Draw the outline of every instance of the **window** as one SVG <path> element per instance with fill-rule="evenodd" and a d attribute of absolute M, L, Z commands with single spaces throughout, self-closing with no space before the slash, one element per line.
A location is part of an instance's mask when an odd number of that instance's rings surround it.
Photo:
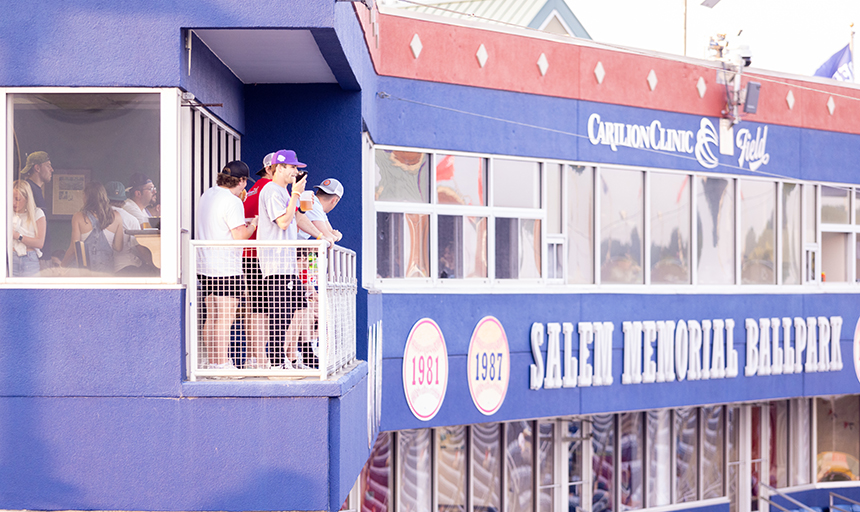
<path fill-rule="evenodd" d="M 671 503 L 671 427 L 669 410 L 659 410 L 647 412 L 647 438 L 650 442 L 648 446 L 648 497 L 647 506 L 651 507 L 667 505 Z"/>
<path fill-rule="evenodd" d="M 573 284 L 590 284 L 594 282 L 594 169 L 590 167 L 578 166 L 568 166 L 565 174 L 567 193 L 567 243 L 568 249 L 567 272 L 567 282 Z"/>
<path fill-rule="evenodd" d="M 7 115 L 12 127 L 9 175 L 15 180 L 9 196 L 13 205 L 9 228 L 11 234 L 20 234 L 20 239 L 10 244 L 8 277 L 73 278 L 111 278 L 160 277 L 162 268 L 160 235 L 161 167 L 162 151 L 175 151 L 175 140 L 165 149 L 162 137 L 162 100 L 160 90 L 128 92 L 13 93 L 7 96 Z M 92 221 L 81 211 L 85 210 L 102 221 L 104 230 L 94 229 Z M 176 110 L 163 115 L 177 116 L 179 106 L 176 100 Z M 174 205 L 167 203 L 164 209 L 173 213 Z M 175 226 L 164 227 L 175 232 Z M 167 193 L 173 198 L 175 189 Z"/>
<path fill-rule="evenodd" d="M 609 169 L 601 169 L 600 174 L 600 237 L 601 282 L 617 284 L 643 284 L 643 245 L 644 219 L 643 172 Z"/>
<path fill-rule="evenodd" d="M 556 478 L 555 456 L 556 422 L 539 422 L 539 445 L 538 478 L 539 491 L 538 496 L 538 512 L 553 512 L 556 498 L 559 488 Z"/>
<path fill-rule="evenodd" d="M 651 284 L 687 284 L 691 283 L 690 258 L 690 223 L 691 209 L 690 176 L 677 174 L 650 173 L 650 230 Z"/>
<path fill-rule="evenodd" d="M 359 480 L 361 512 L 387 512 L 392 489 L 391 484 L 391 446 L 393 434 L 389 433 L 380 433 L 375 443 L 368 460 L 361 472 Z"/>
<path fill-rule="evenodd" d="M 741 226 L 740 232 L 742 260 L 741 265 L 742 284 L 775 284 L 775 234 L 776 202 L 775 187 L 773 183 L 768 181 L 740 180 L 740 192 Z"/>
<path fill-rule="evenodd" d="M 698 237 L 697 280 L 699 284 L 716 284 L 729 285 L 735 283 L 735 196 L 734 192 L 735 180 L 710 176 L 701 176 L 696 178 L 697 182 L 697 233 Z"/>
<path fill-rule="evenodd" d="M 820 482 L 860 480 L 860 437 L 857 432 L 860 427 L 860 402 L 856 395 L 816 399 L 817 449 L 816 481 Z"/>
<path fill-rule="evenodd" d="M 702 499 L 710 499 L 725 496 L 724 485 L 724 456 L 725 435 L 723 406 L 702 407 L 701 412 L 703 434 L 702 439 L 701 459 L 702 467 Z"/>
<path fill-rule="evenodd" d="M 619 484 L 621 491 L 621 510 L 642 509 L 644 505 L 644 447 L 645 443 L 643 413 L 636 413 L 624 413 L 620 415 L 621 438 L 621 461 L 619 477 Z"/>
<path fill-rule="evenodd" d="M 464 425 L 454 427 L 444 427 L 436 430 L 436 472 L 437 506 L 439 512 L 466 512 L 467 484 L 467 475 L 468 471 L 466 451 L 466 441 L 467 429 Z"/>
<path fill-rule="evenodd" d="M 614 414 L 592 416 L 592 501 L 591 512 L 607 512 L 615 510 L 614 505 L 615 473 L 615 435 Z"/>
<path fill-rule="evenodd" d="M 583 510 L 584 504 L 582 501 L 583 495 L 583 472 L 585 468 L 583 456 L 583 442 L 585 439 L 583 429 L 584 425 L 583 421 L 573 420 L 562 422 L 564 436 L 564 442 L 567 448 L 566 453 L 567 457 L 566 462 L 566 476 L 568 495 L 568 505 L 570 509 L 574 511 L 578 508 Z"/>
<path fill-rule="evenodd" d="M 472 498 L 472 512 L 499 512 L 501 508 L 501 487 L 500 424 L 496 423 L 472 425 L 470 429 L 472 437 L 471 452 Z"/>
<path fill-rule="evenodd" d="M 506 487 L 506 512 L 531 512 L 533 507 L 533 452 L 534 438 L 531 421 L 517 421 L 505 424 L 505 435 L 506 455 L 505 459 Z"/>
<path fill-rule="evenodd" d="M 431 429 L 426 429 L 399 432 L 398 437 L 397 464 L 397 510 L 406 510 L 416 512 L 430 512 L 432 499 L 431 490 Z"/>
<path fill-rule="evenodd" d="M 777 401 L 771 403 L 769 409 L 769 434 L 770 438 L 769 449 L 769 482 L 772 487 L 778 488 L 787 487 L 788 483 L 788 401 Z"/>
<path fill-rule="evenodd" d="M 674 428 L 675 468 L 675 478 L 676 483 L 675 504 L 697 500 L 698 474 L 698 408 L 681 408 L 674 411 Z"/>

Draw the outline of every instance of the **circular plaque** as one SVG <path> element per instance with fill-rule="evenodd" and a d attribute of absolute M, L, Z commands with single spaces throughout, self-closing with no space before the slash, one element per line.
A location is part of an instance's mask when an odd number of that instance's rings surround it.
<path fill-rule="evenodd" d="M 448 355 L 444 338 L 438 326 L 431 318 L 420 319 L 413 327 L 406 342 L 402 366 L 402 372 L 405 395 L 409 406 L 413 414 L 422 421 L 427 421 L 433 418 L 440 409 L 446 393 L 448 377 Z"/>
<path fill-rule="evenodd" d="M 487 316 L 478 323 L 472 335 L 467 359 L 469 386 L 472 399 L 478 410 L 485 415 L 491 415 L 498 411 L 504 401 L 510 380 L 510 355 L 508 341 L 503 326 L 495 317 Z"/>

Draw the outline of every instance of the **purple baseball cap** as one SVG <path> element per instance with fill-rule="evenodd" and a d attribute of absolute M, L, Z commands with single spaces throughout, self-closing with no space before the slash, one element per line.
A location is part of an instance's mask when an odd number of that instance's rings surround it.
<path fill-rule="evenodd" d="M 271 162 L 272 165 L 284 164 L 289 165 L 293 165 L 297 167 L 306 167 L 306 164 L 299 162 L 296 155 L 295 151 L 289 150 L 279 150 L 273 154 Z"/>

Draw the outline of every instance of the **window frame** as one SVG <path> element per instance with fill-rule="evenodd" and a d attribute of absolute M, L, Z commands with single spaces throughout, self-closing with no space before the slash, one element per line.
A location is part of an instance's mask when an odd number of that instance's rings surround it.
<path fill-rule="evenodd" d="M 13 149 L 9 138 L 14 120 L 11 102 L 13 95 L 24 94 L 159 94 L 159 122 L 159 190 L 162 218 L 168 220 L 161 225 L 161 271 L 159 277 L 125 277 L 121 276 L 103 277 L 10 277 L 5 271 L 0 278 L 0 285 L 8 285 L 25 288 L 77 288 L 81 287 L 104 288 L 117 288 L 156 287 L 179 288 L 180 271 L 182 256 L 180 252 L 180 224 L 181 140 L 180 121 L 182 104 L 181 99 L 182 90 L 177 88 L 124 87 L 0 87 L 0 119 L 4 120 L 0 125 L 0 135 L 4 142 L 0 147 L 0 160 L 5 163 L 6 179 L 0 181 L 0 192 L 7 219 L 12 216 L 11 191 L 14 173 L 9 171 L 13 166 Z M 7 241 L 3 261 L 9 269 L 11 241 Z M 2 222 L 0 228 L 0 236 L 8 240 L 9 222 Z"/>
<path fill-rule="evenodd" d="M 790 294 L 816 292 L 860 292 L 860 271 L 856 270 L 858 251 L 854 242 L 860 239 L 860 212 L 860 184 L 835 184 L 819 181 L 766 177 L 751 175 L 562 160 L 549 158 L 527 158 L 496 154 L 384 145 L 374 145 L 365 132 L 364 210 L 375 214 L 365 216 L 363 285 L 367 288 L 396 292 L 432 291 L 446 293 L 461 293 L 478 285 L 489 292 L 504 293 L 601 293 L 676 294 Z M 642 283 L 601 283 L 600 175 L 603 169 L 639 172 L 643 174 L 643 232 Z M 683 175 L 689 178 L 690 282 L 679 284 L 654 284 L 651 279 L 652 210 L 650 204 L 651 173 Z M 697 261 L 699 236 L 697 227 L 699 178 L 711 177 L 729 180 L 733 186 L 734 278 L 732 284 L 700 284 Z M 376 212 L 423 213 L 430 216 L 429 278 L 376 278 Z M 743 284 L 743 266 L 741 182 L 762 182 L 774 185 L 774 283 Z M 438 215 L 478 216 L 487 218 L 487 278 L 438 279 Z M 377 149 L 422 152 L 430 155 L 430 202 L 424 203 L 378 202 L 374 200 L 375 153 Z M 541 277 L 536 279 L 496 279 L 495 221 L 498 217 L 541 220 Z M 437 155 L 465 156 L 488 159 L 487 206 L 438 205 L 435 193 Z M 571 228 L 568 217 L 572 199 L 569 188 L 570 172 L 575 167 L 585 167 L 593 173 L 591 248 L 592 283 L 567 283 L 570 274 Z M 493 163 L 496 159 L 536 162 L 540 165 L 541 206 L 537 209 L 496 207 L 493 203 Z M 783 273 L 784 206 L 782 197 L 785 184 L 800 185 L 800 220 L 797 253 L 801 255 L 800 268 L 802 275 L 799 283 L 785 284 Z M 831 232 L 854 234 L 847 246 L 848 282 L 822 283 L 819 278 L 822 259 L 821 234 Z M 836 186 L 849 189 L 850 223 L 843 225 L 821 225 L 821 186 Z M 548 166 L 561 165 L 561 234 L 548 234 Z M 554 275 L 548 267 L 551 248 L 560 251 L 562 258 L 562 275 Z M 809 205 L 808 187 L 814 187 L 814 205 Z M 807 231 L 815 232 L 815 240 L 810 240 Z M 810 218 L 810 207 L 814 207 L 814 218 Z"/>

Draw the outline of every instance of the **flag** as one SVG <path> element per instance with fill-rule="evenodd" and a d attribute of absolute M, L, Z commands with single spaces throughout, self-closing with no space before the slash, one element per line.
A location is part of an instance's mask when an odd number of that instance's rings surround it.
<path fill-rule="evenodd" d="M 854 82 L 851 50 L 849 45 L 847 45 L 828 59 L 813 75 L 818 76 L 832 78 L 836 80 Z"/>

